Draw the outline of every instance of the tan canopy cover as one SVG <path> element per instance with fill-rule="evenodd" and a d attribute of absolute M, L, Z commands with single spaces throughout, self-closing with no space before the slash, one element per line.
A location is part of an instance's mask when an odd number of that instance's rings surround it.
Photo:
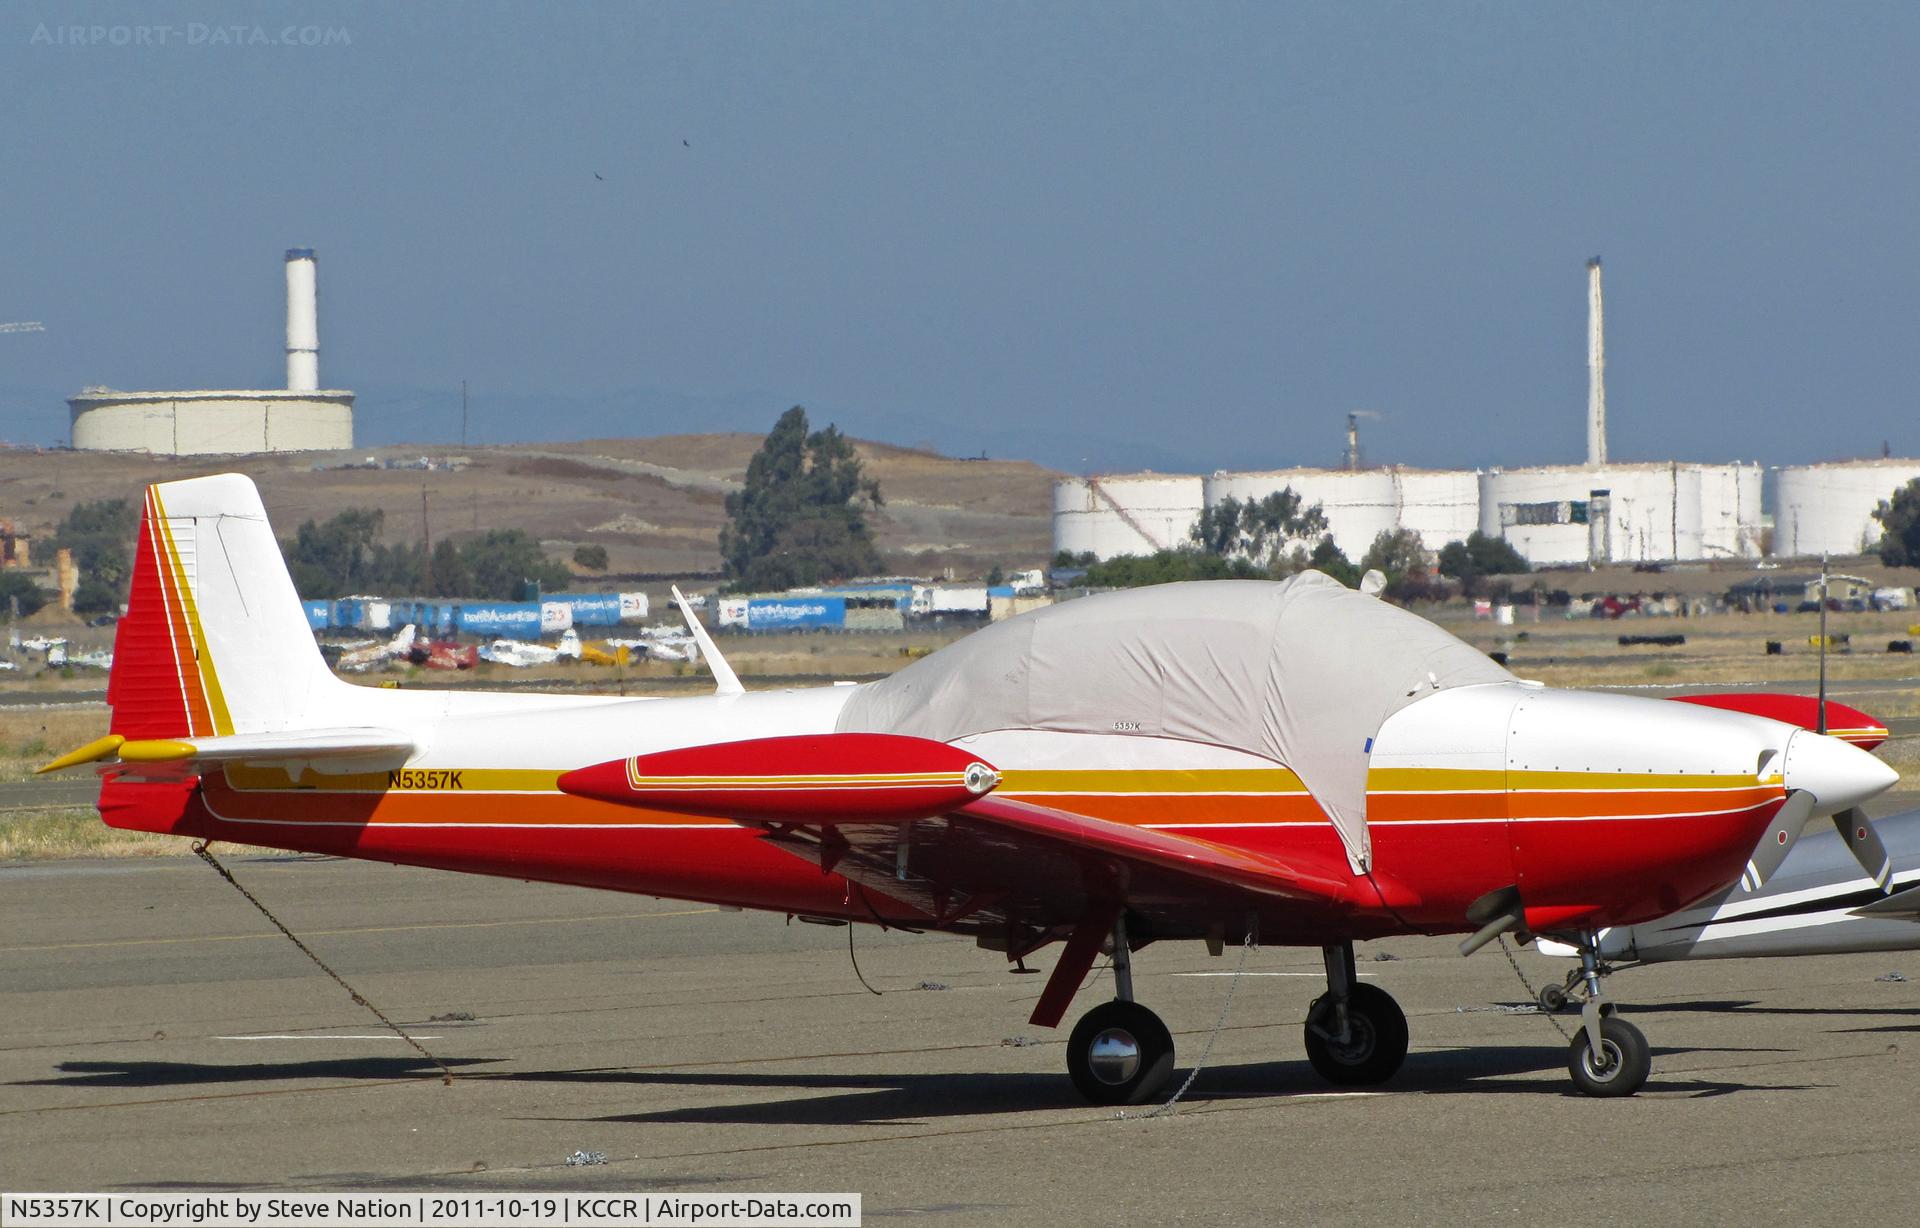
<path fill-rule="evenodd" d="M 1356 870 L 1369 863 L 1364 800 L 1369 741 L 1392 713 L 1439 688 L 1514 680 L 1512 675 L 1480 652 L 1425 619 L 1309 571 L 1283 582 L 1247 581 L 1187 582 L 1109 593 L 1054 605 L 981 630 L 891 676 L 857 688 L 838 720 L 841 731 L 898 733 L 945 741 L 996 730 L 1028 729 L 1168 738 L 1223 746 L 1258 754 L 1293 769 L 1340 831 Z"/>

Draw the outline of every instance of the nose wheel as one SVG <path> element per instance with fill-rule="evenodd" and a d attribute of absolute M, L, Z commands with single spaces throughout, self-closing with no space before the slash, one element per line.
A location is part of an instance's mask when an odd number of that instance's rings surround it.
<path fill-rule="evenodd" d="M 1597 935 L 1586 934 L 1579 947 L 1581 968 L 1567 979 L 1566 991 L 1573 990 L 1577 980 L 1584 983 L 1586 1001 L 1581 1006 L 1582 1024 L 1569 1043 L 1569 1071 L 1577 1088 L 1589 1096 L 1607 1098 L 1631 1096 L 1641 1089 L 1650 1075 L 1651 1059 L 1649 1044 L 1641 1030 L 1617 1016 L 1614 1005 L 1602 989 L 1602 977 L 1609 971 L 1596 955 Z M 1547 1008 L 1547 991 L 1541 991 L 1540 1004 Z"/>
<path fill-rule="evenodd" d="M 1583 1027 L 1570 1043 L 1569 1070 L 1576 1087 L 1587 1095 L 1604 1098 L 1631 1096 L 1643 1086 L 1650 1073 L 1650 1049 L 1644 1034 L 1635 1026 L 1616 1016 L 1609 1015 L 1598 1019 L 1599 1049 L 1595 1050 L 1588 1028 Z"/>

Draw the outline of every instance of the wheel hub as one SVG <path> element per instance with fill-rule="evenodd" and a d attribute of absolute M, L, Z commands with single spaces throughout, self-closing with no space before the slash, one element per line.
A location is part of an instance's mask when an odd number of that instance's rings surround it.
<path fill-rule="evenodd" d="M 1603 1040 L 1601 1052 L 1595 1053 L 1589 1046 L 1582 1058 L 1583 1065 L 1589 1075 L 1599 1081 L 1609 1081 L 1620 1072 L 1623 1064 L 1619 1046 L 1611 1040 Z"/>
<path fill-rule="evenodd" d="M 1348 1015 L 1348 1040 L 1343 1044 L 1335 1042 L 1328 1045 L 1330 1054 L 1340 1061 L 1349 1064 L 1358 1064 L 1368 1059 L 1375 1048 L 1376 1038 L 1371 1023 L 1363 1016 L 1355 1012 Z"/>
<path fill-rule="evenodd" d="M 1088 1050 L 1088 1067 L 1093 1075 L 1105 1084 L 1117 1086 L 1127 1083 L 1138 1073 L 1141 1063 L 1141 1052 L 1138 1040 L 1129 1030 L 1119 1027 L 1110 1027 L 1097 1034 Z"/>

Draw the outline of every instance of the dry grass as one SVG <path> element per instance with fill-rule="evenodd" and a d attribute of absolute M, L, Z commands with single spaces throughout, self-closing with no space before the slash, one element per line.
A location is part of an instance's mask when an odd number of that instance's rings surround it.
<path fill-rule="evenodd" d="M 0 862 L 78 858 L 133 857 L 180 855 L 190 851 L 185 838 L 109 828 L 92 808 L 58 808 L 0 814 Z"/>
<path fill-rule="evenodd" d="M 89 703 L 36 708 L 0 707 L 0 781 L 9 782 L 29 779 L 36 768 L 57 756 L 102 736 L 106 731 L 108 711 L 104 705 Z"/>

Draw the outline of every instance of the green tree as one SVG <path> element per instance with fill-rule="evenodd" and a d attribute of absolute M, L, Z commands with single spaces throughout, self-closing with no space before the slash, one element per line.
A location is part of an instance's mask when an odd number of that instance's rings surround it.
<path fill-rule="evenodd" d="M 884 567 L 870 534 L 866 513 L 883 504 L 877 481 L 867 476 L 851 442 L 833 426 L 811 432 L 804 407 L 795 406 L 782 415 L 750 463 L 743 488 L 726 497 L 728 521 L 721 531 L 720 548 L 726 573 L 736 590 L 779 589 L 876 573 Z"/>
<path fill-rule="evenodd" d="M 1242 549 L 1242 526 L 1246 506 L 1235 496 L 1229 496 L 1214 504 L 1204 507 L 1190 531 L 1191 541 L 1208 554 L 1224 557 Z"/>
<path fill-rule="evenodd" d="M 1232 495 L 1203 510 L 1190 531 L 1190 540 L 1205 552 L 1220 557 L 1241 555 L 1270 568 L 1280 564 L 1291 546 L 1317 538 L 1326 532 L 1327 522 L 1321 505 L 1306 506 L 1301 496 L 1288 487 L 1257 500 L 1240 500 Z"/>
<path fill-rule="evenodd" d="M 1391 530 L 1382 530 L 1375 538 L 1359 565 L 1361 571 L 1379 569 L 1387 578 L 1389 583 L 1416 572 L 1425 572 L 1428 568 L 1428 555 L 1418 531 L 1402 528 Z"/>
<path fill-rule="evenodd" d="M 431 596 L 450 597 L 467 596 L 472 590 L 472 576 L 466 559 L 453 541 L 444 538 L 434 546 L 431 563 Z"/>
<path fill-rule="evenodd" d="M 1893 493 L 1891 499 L 1880 503 L 1873 514 L 1883 527 L 1884 532 L 1877 549 L 1881 561 L 1888 566 L 1897 567 L 1920 566 L 1920 479 L 1916 479 Z"/>
<path fill-rule="evenodd" d="M 50 596 L 26 576 L 17 571 L 0 572 L 0 618 L 9 617 L 17 601 L 19 617 L 29 617 L 43 607 Z"/>
<path fill-rule="evenodd" d="M 596 544 L 583 544 L 575 548 L 572 557 L 574 563 L 588 571 L 605 572 L 609 565 L 608 553 L 604 545 Z"/>
<path fill-rule="evenodd" d="M 378 540 L 385 520 L 381 509 L 348 508 L 324 522 L 306 521 L 282 548 L 299 594 L 309 598 L 330 598 L 359 593 L 399 596 L 415 594 L 445 597 L 472 597 L 517 601 L 530 586 L 545 591 L 563 590 L 571 580 L 571 571 L 521 530 L 493 530 L 459 544 L 445 538 L 432 551 L 430 583 L 428 554 L 422 543 L 387 544 Z"/>
<path fill-rule="evenodd" d="M 1307 566 L 1320 571 L 1349 588 L 1357 587 L 1363 570 L 1353 563 L 1335 543 L 1330 534 L 1321 538 L 1307 558 Z"/>
<path fill-rule="evenodd" d="M 374 591 L 369 563 L 385 520 L 381 509 L 349 508 L 322 523 L 309 519 L 299 526 L 292 542 L 282 542 L 282 550 L 299 594 L 304 598 L 330 598 Z"/>
<path fill-rule="evenodd" d="M 70 550 L 83 587 L 89 588 L 89 599 L 98 599 L 103 589 L 107 597 L 99 610 L 116 608 L 125 599 L 132 569 L 132 546 L 138 527 L 139 514 L 127 499 L 111 499 L 77 504 L 56 529 L 54 546 Z"/>
<path fill-rule="evenodd" d="M 1123 588 L 1190 580 L 1239 579 L 1264 578 L 1265 572 L 1243 557 L 1226 558 L 1193 548 L 1162 550 L 1146 556 L 1125 555 L 1089 564 L 1083 583 L 1090 587 Z"/>
<path fill-rule="evenodd" d="M 501 600 L 521 600 L 529 588 L 536 586 L 543 592 L 564 590 L 572 575 L 563 564 L 545 554 L 538 543 L 521 530 L 489 530 L 481 537 L 462 543 L 459 553 L 469 576 L 466 592 L 447 595 L 470 596 Z"/>
<path fill-rule="evenodd" d="M 77 586 L 73 596 L 73 611 L 80 614 L 95 614 L 119 610 L 121 604 L 120 595 L 114 587 L 97 579 L 82 580 Z"/>
<path fill-rule="evenodd" d="M 1437 568 L 1441 575 L 1462 581 L 1470 590 L 1480 578 L 1491 575 L 1522 574 L 1530 572 L 1530 566 L 1514 547 L 1502 537 L 1491 537 L 1476 530 L 1463 541 L 1450 542 L 1439 552 Z"/>

